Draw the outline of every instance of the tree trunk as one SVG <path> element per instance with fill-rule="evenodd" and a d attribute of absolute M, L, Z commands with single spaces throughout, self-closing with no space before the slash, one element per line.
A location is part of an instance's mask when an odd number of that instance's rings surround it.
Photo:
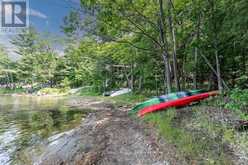
<path fill-rule="evenodd" d="M 6 82 L 8 88 L 10 83 L 10 82 L 8 73 L 5 71 L 6 79 L 7 79 Z"/>
<path fill-rule="evenodd" d="M 212 8 L 211 7 L 212 16 L 213 28 L 213 32 L 212 32 L 214 36 L 213 37 L 213 43 L 215 54 L 216 66 L 216 70 L 218 86 L 218 90 L 221 92 L 223 92 L 222 80 L 221 75 L 219 59 L 218 48 L 218 31 L 219 29 L 217 27 L 217 22 L 218 20 L 216 18 L 216 14 L 215 14 L 217 10 L 216 7 L 215 1 L 213 0 L 209 2 L 212 4 L 210 4 Z"/>
<path fill-rule="evenodd" d="M 218 84 L 218 90 L 222 92 L 223 92 L 222 79 L 221 77 L 220 66 L 218 52 L 218 50 L 216 49 L 215 51 L 216 65 L 217 78 Z"/>
<path fill-rule="evenodd" d="M 133 75 L 134 71 L 133 73 L 134 66 L 135 65 L 131 64 L 131 78 L 130 82 L 131 80 L 130 85 L 131 89 L 134 90 L 134 73 Z"/>
<path fill-rule="evenodd" d="M 194 87 L 196 90 L 198 86 L 197 82 L 198 66 L 198 50 L 199 46 L 196 46 L 194 49 L 194 54 L 195 60 L 194 58 L 195 62 L 194 60 L 195 65 L 194 78 Z M 198 15 L 197 25 L 196 29 L 197 27 L 197 34 L 196 39 L 198 45 L 200 38 L 199 40 L 200 36 L 200 29 L 201 21 L 201 17 L 202 16 Z"/>
<path fill-rule="evenodd" d="M 216 76 L 218 78 L 219 77 L 221 81 L 221 86 L 222 88 L 221 89 L 223 90 L 223 86 L 222 85 L 224 85 L 224 86 L 227 90 L 231 90 L 230 89 L 227 85 L 223 79 L 222 81 L 222 79 L 219 75 L 218 77 L 218 73 L 210 63 L 206 57 L 200 52 L 199 51 L 199 55 L 204 59 L 206 63 Z M 219 59 L 217 58 L 218 61 L 217 61 L 219 64 Z M 219 67 L 219 71 L 220 73 L 220 69 Z M 219 66 L 220 68 L 220 65 Z"/>
<path fill-rule="evenodd" d="M 141 91 L 142 89 L 142 81 L 143 77 L 141 76 L 139 77 L 139 81 L 138 90 Z"/>
<path fill-rule="evenodd" d="M 168 8 L 168 19 L 171 35 L 171 36 L 173 43 L 173 62 L 174 78 L 177 91 L 180 91 L 180 85 L 178 75 L 178 71 L 177 54 L 177 48 L 176 43 L 175 28 L 173 22 L 172 14 L 171 10 L 172 8 L 172 4 L 171 0 L 167 0 Z"/>
<path fill-rule="evenodd" d="M 164 65 L 165 69 L 164 68 L 165 72 L 165 77 L 167 85 L 167 93 L 171 93 L 172 92 L 171 77 L 170 70 L 170 66 L 167 52 L 165 51 L 163 54 Z"/>
<path fill-rule="evenodd" d="M 242 70 L 243 68 L 242 74 L 245 75 L 246 75 L 246 69 L 247 71 L 246 66 L 247 59 L 246 61 L 246 59 L 245 48 L 242 48 L 242 66 L 243 64 Z"/>
<path fill-rule="evenodd" d="M 193 79 L 194 83 L 194 89 L 197 89 L 197 71 L 198 57 L 198 48 L 195 47 L 194 51 L 194 55 L 195 59 L 193 60 L 195 60 L 194 64 L 195 62 L 194 73 L 194 79 L 193 77 L 194 81 Z"/>
<path fill-rule="evenodd" d="M 162 58 L 163 56 L 164 66 L 165 76 L 167 88 L 167 92 L 170 93 L 171 93 L 172 89 L 171 80 L 170 68 L 169 63 L 169 58 L 168 53 L 166 49 L 166 36 L 164 30 L 164 17 L 163 4 L 163 0 L 159 0 L 160 10 L 160 19 L 159 23 L 160 31 L 161 42 L 163 47 L 162 50 L 163 48 Z"/>

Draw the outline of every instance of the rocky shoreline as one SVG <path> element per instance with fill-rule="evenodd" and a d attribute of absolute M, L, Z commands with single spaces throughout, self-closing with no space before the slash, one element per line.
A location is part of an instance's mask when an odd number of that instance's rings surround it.
<path fill-rule="evenodd" d="M 178 155 L 174 146 L 166 143 L 162 138 L 161 140 L 153 128 L 139 121 L 130 118 L 124 110 L 116 108 L 113 104 L 95 100 L 88 99 L 78 100 L 69 103 L 69 106 L 86 109 L 92 109 L 88 116 L 82 122 L 80 126 L 68 132 L 62 134 L 52 139 L 45 149 L 43 154 L 33 163 L 37 165 L 56 165 L 60 164 L 77 165 L 77 164 L 84 165 L 98 164 L 105 165 L 124 164 L 149 165 L 154 164 L 154 165 L 177 164 L 186 164 L 184 160 Z"/>

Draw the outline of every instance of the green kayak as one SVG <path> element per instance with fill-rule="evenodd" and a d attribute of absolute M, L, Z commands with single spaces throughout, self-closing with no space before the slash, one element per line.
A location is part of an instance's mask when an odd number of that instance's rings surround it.
<path fill-rule="evenodd" d="M 189 93 L 191 93 L 191 97 L 193 95 L 200 94 L 206 92 L 206 90 L 201 89 L 199 90 L 190 90 Z"/>
<path fill-rule="evenodd" d="M 130 112 L 129 110 L 129 114 L 135 114 L 140 110 L 148 106 L 149 106 L 161 103 L 162 102 L 164 102 L 158 98 L 154 98 L 149 100 L 148 100 L 135 106 Z"/>
<path fill-rule="evenodd" d="M 154 105 L 171 100 L 174 100 L 185 97 L 190 96 L 201 93 L 204 91 L 202 90 L 191 90 L 189 91 L 185 91 L 173 93 L 167 94 L 169 95 L 164 95 L 159 97 L 153 98 L 144 102 L 141 103 L 137 105 L 131 110 L 130 109 L 129 114 L 135 114 L 140 110 L 146 107 Z"/>
<path fill-rule="evenodd" d="M 182 97 L 179 96 L 179 93 L 185 97 L 186 94 L 188 96 L 189 94 L 185 92 L 178 92 L 176 93 L 171 93 L 167 95 L 162 96 L 151 99 L 137 105 L 130 111 L 129 110 L 129 114 L 135 114 L 140 110 L 148 106 L 150 106 L 164 102 L 171 100 L 175 100 Z"/>

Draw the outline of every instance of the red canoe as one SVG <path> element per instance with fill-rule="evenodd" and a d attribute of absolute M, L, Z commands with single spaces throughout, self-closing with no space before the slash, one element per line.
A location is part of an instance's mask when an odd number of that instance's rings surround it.
<path fill-rule="evenodd" d="M 168 108 L 175 107 L 181 107 L 186 106 L 192 103 L 193 102 L 199 101 L 207 98 L 211 96 L 215 96 L 219 94 L 219 92 L 218 91 L 214 91 L 212 92 L 204 93 L 187 97 L 162 103 L 147 107 L 139 111 L 138 116 L 141 117 L 149 113 L 159 111 L 164 110 Z"/>

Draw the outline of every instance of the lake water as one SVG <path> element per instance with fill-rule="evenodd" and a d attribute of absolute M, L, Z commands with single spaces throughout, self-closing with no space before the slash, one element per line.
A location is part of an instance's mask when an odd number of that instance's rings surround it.
<path fill-rule="evenodd" d="M 42 146 L 48 143 L 49 137 L 54 136 L 60 133 L 71 129 L 79 125 L 86 114 L 85 112 L 67 107 L 66 104 L 69 98 L 55 97 L 44 97 L 10 96 L 0 96 L 0 165 L 20 164 L 30 164 L 35 156 L 39 155 L 40 152 L 42 152 Z"/>

